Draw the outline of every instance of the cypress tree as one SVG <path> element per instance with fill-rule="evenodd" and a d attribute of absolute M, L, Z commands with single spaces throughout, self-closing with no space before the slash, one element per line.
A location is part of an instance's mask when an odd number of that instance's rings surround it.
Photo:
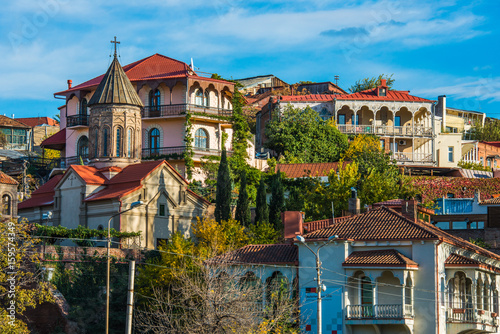
<path fill-rule="evenodd" d="M 269 222 L 277 229 L 281 229 L 281 212 L 285 211 L 285 207 L 284 190 L 282 182 L 281 175 L 279 169 L 273 177 L 271 184 L 271 196 L 269 208 Z"/>
<path fill-rule="evenodd" d="M 240 177 L 240 186 L 238 199 L 236 208 L 235 219 L 241 223 L 242 225 L 247 226 L 250 224 L 250 213 L 248 193 L 246 187 L 247 183 L 246 178 L 246 172 L 247 171 L 243 170 Z"/>
<path fill-rule="evenodd" d="M 219 222 L 223 220 L 229 220 L 231 217 L 231 191 L 232 189 L 228 163 L 227 160 L 227 156 L 225 148 L 222 149 L 221 159 L 218 171 L 217 178 L 216 200 L 215 217 L 216 221 Z"/>
<path fill-rule="evenodd" d="M 262 222 L 268 222 L 269 218 L 269 214 L 268 207 L 266 199 L 266 186 L 264 181 L 264 177 L 261 177 L 259 185 L 257 192 L 256 205 L 256 212 L 255 223 Z"/>

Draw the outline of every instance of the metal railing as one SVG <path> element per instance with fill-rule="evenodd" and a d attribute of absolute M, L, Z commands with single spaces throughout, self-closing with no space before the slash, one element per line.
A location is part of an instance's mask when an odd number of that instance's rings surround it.
<path fill-rule="evenodd" d="M 403 308 L 402 304 L 377 304 L 373 305 L 348 305 L 346 318 L 349 319 L 400 319 L 409 317 L 413 317 L 413 309 L 411 305 L 407 305 Z"/>
<path fill-rule="evenodd" d="M 190 112 L 229 117 L 233 114 L 231 109 L 218 108 L 218 107 L 203 106 L 192 104 L 172 104 L 169 105 L 145 106 L 141 113 L 143 118 L 154 118 L 171 116 L 175 116 L 185 114 L 189 111 Z"/>
<path fill-rule="evenodd" d="M 396 126 L 376 125 L 378 126 L 370 125 L 362 125 L 342 124 L 337 126 L 340 132 L 344 133 L 355 134 L 373 134 L 385 136 L 416 136 L 420 137 L 425 136 L 432 136 L 432 127 L 425 127 L 421 125 L 409 126 Z"/>
<path fill-rule="evenodd" d="M 415 162 L 428 163 L 432 163 L 432 153 L 410 152 L 393 152 L 392 154 L 392 158 L 397 161 L 400 162 Z"/>
<path fill-rule="evenodd" d="M 66 119 L 67 123 L 67 127 L 84 126 L 88 126 L 89 122 L 89 116 L 87 115 L 75 115 L 71 116 L 67 116 Z"/>
<path fill-rule="evenodd" d="M 146 148 L 142 148 L 142 158 L 145 158 L 156 159 L 154 158 L 170 160 L 169 159 L 175 160 L 178 159 L 182 159 L 186 148 L 185 146 L 177 146 L 173 147 Z M 206 148 L 192 147 L 193 152 L 195 158 L 200 158 L 204 156 L 220 156 L 222 152 L 221 150 L 217 149 Z M 227 154 L 230 155 L 233 151 L 227 151 Z"/>

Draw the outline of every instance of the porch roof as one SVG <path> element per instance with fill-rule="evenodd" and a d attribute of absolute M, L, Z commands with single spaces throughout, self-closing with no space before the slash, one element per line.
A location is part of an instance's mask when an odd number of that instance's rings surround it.
<path fill-rule="evenodd" d="M 414 268 L 418 268 L 418 264 L 409 258 L 394 249 L 385 249 L 387 250 L 365 251 L 358 251 L 352 252 L 342 265 L 345 267 L 391 267 Z"/>
<path fill-rule="evenodd" d="M 457 254 L 450 254 L 448 258 L 445 261 L 445 268 L 458 268 L 471 267 L 478 268 L 498 273 L 500 273 L 500 268 L 495 267 L 491 265 L 485 263 Z"/>

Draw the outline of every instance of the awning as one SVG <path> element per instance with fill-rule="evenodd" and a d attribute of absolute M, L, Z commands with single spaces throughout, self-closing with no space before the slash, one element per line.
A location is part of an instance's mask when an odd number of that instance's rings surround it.
<path fill-rule="evenodd" d="M 61 151 L 65 148 L 66 140 L 66 128 L 62 130 L 61 130 L 53 135 L 45 139 L 40 145 L 43 148 L 52 149 Z"/>

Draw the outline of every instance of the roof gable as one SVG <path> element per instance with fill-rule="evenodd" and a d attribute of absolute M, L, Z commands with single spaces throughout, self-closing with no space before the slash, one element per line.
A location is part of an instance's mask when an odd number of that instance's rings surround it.
<path fill-rule="evenodd" d="M 58 174 L 53 177 L 47 182 L 32 193 L 32 197 L 18 204 L 18 209 L 24 209 L 49 205 L 52 205 L 54 201 L 55 188 L 59 182 L 63 178 L 63 174 Z"/>
<path fill-rule="evenodd" d="M 23 128 L 27 129 L 30 127 L 29 126 L 15 119 L 13 119 L 3 115 L 0 115 L 0 126 L 2 127 L 6 127 Z"/>
<path fill-rule="evenodd" d="M 4 184 L 17 185 L 18 183 L 17 181 L 10 176 L 1 171 L 0 172 L 0 184 Z"/>

